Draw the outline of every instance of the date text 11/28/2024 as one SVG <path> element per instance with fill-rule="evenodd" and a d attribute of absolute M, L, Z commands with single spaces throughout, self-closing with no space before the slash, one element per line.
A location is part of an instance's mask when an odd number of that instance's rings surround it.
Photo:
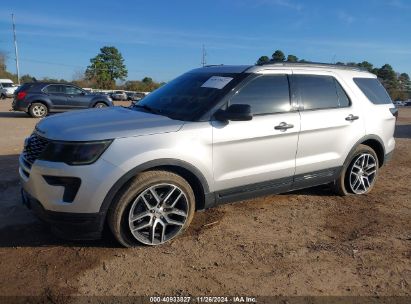
<path fill-rule="evenodd" d="M 241 296 L 225 297 L 227 296 L 199 296 L 195 297 L 185 296 L 169 296 L 171 297 L 163 296 L 157 296 L 149 298 L 150 303 L 255 303 L 257 302 L 255 297 Z"/>

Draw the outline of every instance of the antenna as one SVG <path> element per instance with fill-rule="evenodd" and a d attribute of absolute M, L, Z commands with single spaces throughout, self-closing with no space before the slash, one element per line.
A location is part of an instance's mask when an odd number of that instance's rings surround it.
<path fill-rule="evenodd" d="M 207 55 L 206 50 L 204 44 L 202 46 L 202 62 L 201 60 L 202 67 L 205 67 L 206 65 L 206 57 Z"/>
<path fill-rule="evenodd" d="M 19 86 L 20 84 L 20 74 L 19 67 L 18 52 L 16 36 L 15 22 L 14 18 L 14 14 L 12 12 L 13 33 L 14 40 L 15 54 L 16 65 L 17 75 L 17 79 Z"/>

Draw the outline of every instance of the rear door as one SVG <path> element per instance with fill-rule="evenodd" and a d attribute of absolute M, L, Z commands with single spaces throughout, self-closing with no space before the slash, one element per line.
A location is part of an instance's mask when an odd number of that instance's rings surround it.
<path fill-rule="evenodd" d="M 69 85 L 65 85 L 64 87 L 64 91 L 66 95 L 67 99 L 67 106 L 71 109 L 81 109 L 88 108 L 90 102 L 91 96 L 86 94 L 83 90 L 77 87 Z"/>
<path fill-rule="evenodd" d="M 213 131 L 213 167 L 215 182 L 215 187 L 220 201 L 229 200 L 239 194 L 245 194 L 257 191 L 280 192 L 288 189 L 292 183 L 295 167 L 295 157 L 300 126 L 300 119 L 298 111 L 292 110 L 289 92 L 289 77 L 290 71 L 275 71 L 270 74 L 257 75 L 250 80 L 230 98 L 229 104 L 250 104 L 254 119 L 250 121 L 231 121 L 224 123 L 216 121 L 212 121 Z M 287 125 L 290 127 L 281 129 L 281 125 Z"/>
<path fill-rule="evenodd" d="M 356 103 L 353 93 L 338 75 L 331 72 L 321 71 L 302 71 L 294 70 L 292 78 L 295 90 L 298 97 L 301 116 L 301 129 L 296 157 L 296 166 L 295 187 L 305 186 L 304 183 L 319 184 L 333 179 L 343 164 L 348 153 L 358 140 L 365 135 L 364 117 L 360 105 Z"/>
<path fill-rule="evenodd" d="M 52 102 L 53 108 L 56 111 L 63 111 L 67 109 L 67 98 L 64 90 L 64 86 L 62 85 L 57 84 L 53 84 L 45 87 L 43 90 L 44 93 L 47 94 Z"/>

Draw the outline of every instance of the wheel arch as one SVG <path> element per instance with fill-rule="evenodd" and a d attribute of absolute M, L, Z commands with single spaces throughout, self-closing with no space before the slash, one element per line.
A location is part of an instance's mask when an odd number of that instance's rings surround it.
<path fill-rule="evenodd" d="M 385 155 L 385 149 L 384 144 L 382 140 L 379 136 L 375 135 L 368 135 L 363 137 L 359 140 L 356 143 L 350 151 L 346 159 L 346 161 L 351 159 L 352 156 L 356 149 L 360 144 L 368 146 L 374 150 L 377 155 L 378 159 L 379 167 L 381 167 L 384 165 Z"/>
<path fill-rule="evenodd" d="M 139 173 L 154 170 L 163 170 L 175 173 L 187 180 L 194 192 L 196 200 L 196 210 L 201 210 L 207 207 L 207 201 L 209 198 L 209 186 L 207 181 L 203 174 L 194 166 L 184 161 L 176 159 L 158 159 L 160 160 L 155 160 L 144 163 L 130 170 L 119 179 L 116 182 L 111 188 L 105 197 L 100 208 L 100 213 L 106 213 L 115 197 L 122 187 Z"/>
<path fill-rule="evenodd" d="M 100 100 L 98 99 L 94 101 L 93 101 L 91 105 L 91 107 L 95 107 L 97 103 L 102 103 L 106 105 L 108 107 L 110 106 L 108 102 L 104 100 Z"/>
<path fill-rule="evenodd" d="M 51 107 L 50 106 L 46 101 L 42 100 L 35 99 L 31 101 L 30 101 L 27 107 L 27 111 L 29 111 L 31 106 L 36 103 L 39 103 L 44 105 L 45 106 L 46 106 L 48 112 L 50 112 Z"/>
<path fill-rule="evenodd" d="M 51 101 L 44 98 L 42 98 L 42 96 L 35 95 L 28 99 L 27 102 L 28 106 L 27 109 L 29 109 L 33 103 L 39 103 L 44 104 L 47 108 L 49 111 L 52 107 L 52 103 Z"/>

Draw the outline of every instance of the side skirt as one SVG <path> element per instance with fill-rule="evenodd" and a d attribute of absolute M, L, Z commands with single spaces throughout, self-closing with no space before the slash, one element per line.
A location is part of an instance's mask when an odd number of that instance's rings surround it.
<path fill-rule="evenodd" d="M 308 173 L 300 174 L 293 177 L 289 177 L 242 186 L 223 190 L 215 192 L 213 196 L 211 193 L 207 196 L 205 209 L 210 208 L 221 204 L 249 199 L 261 196 L 283 193 L 296 190 L 312 187 L 332 182 L 338 178 L 342 167 L 337 167 Z"/>

